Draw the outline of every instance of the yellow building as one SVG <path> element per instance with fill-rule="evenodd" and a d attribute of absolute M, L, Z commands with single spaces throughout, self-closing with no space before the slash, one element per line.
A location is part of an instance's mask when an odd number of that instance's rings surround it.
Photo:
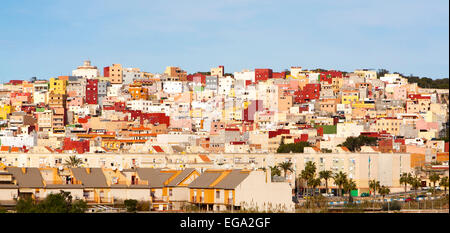
<path fill-rule="evenodd" d="M 11 112 L 11 106 L 9 105 L 1 105 L 0 108 L 0 119 L 5 120 L 3 119 L 7 119 L 7 117 Z"/>
<path fill-rule="evenodd" d="M 363 101 L 360 101 L 353 103 L 352 106 L 354 108 L 371 109 L 375 109 L 375 104 L 373 103 L 367 103 Z"/>
<path fill-rule="evenodd" d="M 359 101 L 359 97 L 356 95 L 357 96 L 353 95 L 345 96 L 343 95 L 341 98 L 341 103 L 344 104 L 350 104 L 355 103 Z"/>
<path fill-rule="evenodd" d="M 66 93 L 66 88 L 67 82 L 66 80 L 62 80 L 54 78 L 50 78 L 49 85 L 49 92 L 52 92 L 52 90 L 54 94 L 60 94 L 65 95 Z"/>
<path fill-rule="evenodd" d="M 401 119 L 393 118 L 385 117 L 387 118 L 383 118 L 377 119 L 376 126 L 378 132 L 385 131 L 393 135 L 399 135 L 400 126 L 402 125 L 402 121 Z"/>

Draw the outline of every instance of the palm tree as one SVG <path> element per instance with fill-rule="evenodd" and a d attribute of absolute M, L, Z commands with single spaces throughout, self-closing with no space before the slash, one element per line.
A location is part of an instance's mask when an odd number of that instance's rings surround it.
<path fill-rule="evenodd" d="M 283 170 L 284 174 L 285 179 L 287 176 L 287 171 L 293 172 L 292 164 L 293 166 L 292 162 L 288 161 L 284 162 L 283 162 L 279 164 L 278 163 L 278 167 L 282 170 Z"/>
<path fill-rule="evenodd" d="M 315 175 L 316 171 L 316 166 L 314 162 L 310 161 L 308 161 L 305 165 L 305 171 L 306 171 L 313 176 Z"/>
<path fill-rule="evenodd" d="M 322 170 L 324 171 L 320 171 L 319 174 L 320 179 L 324 179 L 325 180 L 326 190 L 327 195 L 328 193 L 328 179 L 332 178 L 332 171 L 328 170 Z"/>
<path fill-rule="evenodd" d="M 447 193 L 447 188 L 449 185 L 449 177 L 447 176 L 443 176 L 445 177 L 442 177 L 439 184 L 441 185 L 439 186 L 443 186 L 445 190 L 444 194 L 446 195 Z"/>
<path fill-rule="evenodd" d="M 83 159 L 78 158 L 74 155 L 72 156 L 70 156 L 67 160 L 66 158 L 64 166 L 65 165 L 71 167 L 78 167 L 83 163 L 82 160 Z"/>
<path fill-rule="evenodd" d="M 369 180 L 369 189 L 373 190 L 374 192 L 374 196 L 376 196 L 376 191 L 380 189 L 380 182 L 375 180 Z"/>
<path fill-rule="evenodd" d="M 304 181 L 305 182 L 306 180 L 307 189 L 307 193 L 309 193 L 309 185 L 308 181 L 312 178 L 309 177 L 311 176 L 306 170 L 302 170 L 299 176 L 299 179 Z"/>
<path fill-rule="evenodd" d="M 311 180 L 314 179 L 315 179 L 316 173 L 316 167 L 314 162 L 308 161 L 305 165 L 305 169 L 300 172 L 299 178 L 303 180 L 304 181 L 306 181 L 307 185 L 307 189 L 308 191 L 311 184 Z"/>
<path fill-rule="evenodd" d="M 281 171 L 280 171 L 278 166 L 269 166 L 269 167 L 271 170 L 271 177 L 278 176 L 282 175 L 281 174 Z"/>
<path fill-rule="evenodd" d="M 412 177 L 410 173 L 403 173 L 400 178 L 400 184 L 404 184 L 405 188 L 405 196 L 407 191 L 407 185 L 411 182 L 409 181 L 413 178 Z"/>
<path fill-rule="evenodd" d="M 321 182 L 321 179 L 319 178 L 312 178 L 308 181 L 308 185 L 312 188 L 313 196 L 315 196 L 315 188 L 319 186 Z"/>
<path fill-rule="evenodd" d="M 417 177 L 412 178 L 410 182 L 410 184 L 414 190 L 415 192 L 415 197 L 417 194 L 417 190 L 421 185 L 421 180 L 420 178 L 416 176 Z"/>
<path fill-rule="evenodd" d="M 379 194 L 383 196 L 383 200 L 386 194 L 387 196 L 390 192 L 390 191 L 389 187 L 383 185 L 383 187 L 382 185 L 379 189 Z"/>
<path fill-rule="evenodd" d="M 440 178 L 439 174 L 435 173 L 432 173 L 429 177 L 429 179 L 433 184 L 434 189 L 436 186 L 436 182 L 440 180 Z"/>
<path fill-rule="evenodd" d="M 339 196 L 342 196 L 342 187 L 345 183 L 347 179 L 347 175 L 341 171 L 338 173 L 337 173 L 333 176 L 334 182 L 337 185 L 339 189 Z"/>
<path fill-rule="evenodd" d="M 351 179 L 346 179 L 343 185 L 345 191 L 348 192 L 349 197 L 349 201 L 350 203 L 353 202 L 353 197 L 352 199 L 351 192 L 352 190 L 356 190 L 357 188 L 356 184 L 353 180 L 353 179 L 349 178 Z"/>

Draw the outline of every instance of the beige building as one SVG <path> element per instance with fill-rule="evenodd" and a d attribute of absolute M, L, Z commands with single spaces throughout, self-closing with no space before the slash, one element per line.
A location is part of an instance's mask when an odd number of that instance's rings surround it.
<path fill-rule="evenodd" d="M 302 154 L 282 154 L 266 153 L 262 154 L 236 153 L 229 154 L 225 153 L 221 154 L 155 154 L 115 154 L 111 153 L 101 154 L 88 153 L 76 155 L 83 161 L 83 166 L 89 167 L 118 168 L 129 169 L 134 166 L 144 168 L 165 168 L 170 169 L 191 168 L 195 168 L 199 171 L 203 171 L 206 169 L 249 169 L 251 170 L 263 167 L 273 166 L 281 162 L 289 160 L 294 163 L 295 174 L 288 174 L 288 179 L 293 189 L 295 183 L 293 178 L 298 176 L 307 161 L 311 161 L 315 162 L 318 170 L 326 169 L 335 172 L 342 171 L 346 173 L 357 182 L 358 188 L 361 192 L 368 190 L 368 179 L 376 179 L 380 181 L 382 185 L 387 185 L 391 187 L 391 191 L 399 190 L 401 191 L 403 187 L 399 185 L 398 178 L 402 172 L 411 172 L 410 153 L 390 153 L 370 152 L 352 153 L 342 150 L 337 153 L 312 153 L 306 152 Z M 36 167 L 58 167 L 62 165 L 66 159 L 74 154 L 56 154 L 48 152 L 49 153 L 35 154 L 23 154 L 19 153 L 11 154 L 1 154 L 0 158 L 3 164 L 7 166 Z M 369 157 L 370 159 L 370 169 L 369 166 Z"/>
<path fill-rule="evenodd" d="M 178 67 L 167 66 L 165 72 L 163 73 L 170 77 L 177 77 L 179 81 L 186 81 L 187 77 L 187 72 Z"/>
<path fill-rule="evenodd" d="M 397 136 L 400 135 L 400 127 L 402 124 L 403 120 L 401 119 L 387 117 L 385 118 L 380 118 L 376 120 L 376 126 L 377 132 L 385 131 L 390 134 Z"/>
<path fill-rule="evenodd" d="M 221 211 L 225 210 L 240 209 L 254 210 L 259 211 L 292 212 L 296 209 L 292 200 L 292 191 L 289 185 L 284 182 L 272 182 L 270 176 L 270 172 L 265 172 L 261 170 L 252 171 L 246 170 L 230 170 L 207 170 L 191 183 L 188 185 L 189 191 L 189 202 L 200 207 L 201 209 Z"/>
<path fill-rule="evenodd" d="M 223 77 L 224 75 L 224 66 L 219 66 L 215 68 L 211 68 L 210 72 L 211 74 L 211 76 Z"/>
<path fill-rule="evenodd" d="M 109 80 L 111 84 L 122 84 L 123 82 L 123 69 L 121 64 L 113 64 L 112 66 L 106 67 L 104 69 L 104 77 L 109 77 Z"/>

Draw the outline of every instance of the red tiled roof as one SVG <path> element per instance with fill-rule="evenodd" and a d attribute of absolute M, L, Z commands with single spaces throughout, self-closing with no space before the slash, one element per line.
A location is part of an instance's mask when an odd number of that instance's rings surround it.
<path fill-rule="evenodd" d="M 207 155 L 200 154 L 199 157 L 205 162 L 211 162 L 211 161 Z"/>
<path fill-rule="evenodd" d="M 164 153 L 164 152 L 160 146 L 153 146 L 153 147 L 155 150 L 156 151 L 159 153 Z"/>
<path fill-rule="evenodd" d="M 235 128 L 227 128 L 224 130 L 229 131 L 241 131 L 239 129 Z"/>
<path fill-rule="evenodd" d="M 9 148 L 11 147 L 7 146 L 1 146 L 0 152 L 1 151 L 9 151 Z"/>
<path fill-rule="evenodd" d="M 54 152 L 54 150 L 47 146 L 45 146 L 46 149 L 52 153 Z"/>
<path fill-rule="evenodd" d="M 242 141 L 241 141 L 233 141 L 229 143 L 232 145 L 242 145 L 246 143 Z"/>
<path fill-rule="evenodd" d="M 18 147 L 12 147 L 11 150 L 11 152 L 19 152 L 20 150 L 20 148 Z"/>

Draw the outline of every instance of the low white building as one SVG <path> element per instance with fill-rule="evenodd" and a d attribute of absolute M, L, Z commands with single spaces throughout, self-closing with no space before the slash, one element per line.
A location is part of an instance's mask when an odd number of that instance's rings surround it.
<path fill-rule="evenodd" d="M 14 136 L 1 136 L 0 138 L 0 142 L 1 146 L 19 147 L 21 148 L 24 146 L 28 147 L 33 147 L 37 145 L 37 135 L 34 133 L 29 134 L 31 135 L 25 134 Z"/>
<path fill-rule="evenodd" d="M 167 81 L 163 83 L 163 91 L 166 93 L 173 94 L 182 93 L 183 91 L 183 83 L 179 81 Z"/>

